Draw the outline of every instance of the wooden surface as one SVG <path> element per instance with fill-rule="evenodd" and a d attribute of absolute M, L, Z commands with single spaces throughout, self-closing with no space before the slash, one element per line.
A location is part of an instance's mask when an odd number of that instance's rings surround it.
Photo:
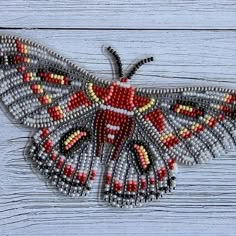
<path fill-rule="evenodd" d="M 61 0 L 42 0 L 38 1 L 32 0 L 12 0 L 10 1 L 1 1 L 0 16 L 1 14 L 1 27 L 17 27 L 22 28 L 26 27 L 37 28 L 91 28 L 112 29 L 116 28 L 129 29 L 190 29 L 236 29 L 235 14 L 236 8 L 236 4 L 234 0 L 169 0 L 138 0 L 134 1 L 128 0 L 105 0 L 101 1 L 97 0 L 83 1 L 71 0 L 67 1 Z"/>
<path fill-rule="evenodd" d="M 106 1 L 51 1 L 34 1 L 15 0 L 0 2 L 0 26 L 2 34 L 9 32 L 33 39 L 44 44 L 61 53 L 77 63 L 82 67 L 105 79 L 112 79 L 110 62 L 102 50 L 102 46 L 111 45 L 118 50 L 126 66 L 138 59 L 148 55 L 153 55 L 156 60 L 152 63 L 143 67 L 132 82 L 137 86 L 154 87 L 162 87 L 203 84 L 212 85 L 220 84 L 222 86 L 236 88 L 236 6 L 235 1 L 218 0 L 208 1 L 163 1 Z M 208 163 L 193 168 L 180 166 L 177 181 L 177 189 L 173 192 L 164 196 L 160 201 L 156 201 L 141 208 L 129 210 L 109 208 L 99 197 L 98 191 L 99 181 L 87 199 L 70 199 L 57 194 L 52 187 L 45 184 L 42 177 L 31 168 L 31 164 L 23 153 L 31 131 L 14 124 L 1 109 L 0 114 L 1 125 L 0 133 L 0 235 L 105 235 L 236 235 L 236 152 L 232 152 Z"/>

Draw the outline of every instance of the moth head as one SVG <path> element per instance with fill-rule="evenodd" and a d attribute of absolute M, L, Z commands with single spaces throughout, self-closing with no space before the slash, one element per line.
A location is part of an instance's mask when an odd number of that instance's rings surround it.
<path fill-rule="evenodd" d="M 107 50 L 112 56 L 115 62 L 116 70 L 118 74 L 118 78 L 121 83 L 125 83 L 129 81 L 139 68 L 143 65 L 154 60 L 154 58 L 153 57 L 149 57 L 141 60 L 134 64 L 124 75 L 122 65 L 120 57 L 116 51 L 109 46 L 107 49 Z"/>

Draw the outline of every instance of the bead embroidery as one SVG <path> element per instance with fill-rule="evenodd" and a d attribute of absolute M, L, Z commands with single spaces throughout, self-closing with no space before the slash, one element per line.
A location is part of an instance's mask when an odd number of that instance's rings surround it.
<path fill-rule="evenodd" d="M 176 182 L 177 162 L 190 165 L 204 162 L 219 155 L 220 151 L 235 147 L 236 143 L 235 121 L 236 113 L 235 107 L 236 95 L 235 90 L 213 87 L 197 87 L 166 89 L 150 89 L 136 88 L 130 85 L 129 81 L 141 65 L 154 60 L 152 57 L 140 61 L 128 72 L 124 73 L 119 55 L 111 47 L 107 48 L 115 62 L 118 80 L 111 82 L 99 79 L 85 71 L 56 53 L 38 44 L 15 36 L 0 35 L 0 94 L 3 102 L 15 119 L 27 126 L 39 129 L 34 136 L 32 146 L 29 154 L 37 167 L 62 193 L 72 196 L 82 196 L 88 194 L 96 177 L 99 164 L 102 159 L 106 166 L 104 177 L 103 195 L 104 200 L 118 207 L 129 207 L 140 206 L 145 202 L 156 199 L 175 188 Z"/>

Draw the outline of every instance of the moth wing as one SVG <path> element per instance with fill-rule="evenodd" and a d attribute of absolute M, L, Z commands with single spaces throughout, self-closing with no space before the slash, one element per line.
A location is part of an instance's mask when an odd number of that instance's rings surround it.
<path fill-rule="evenodd" d="M 30 127 L 39 128 L 34 137 L 32 146 L 30 150 L 30 156 L 35 162 L 41 173 L 42 173 L 64 193 L 72 195 L 82 195 L 88 192 L 95 177 L 98 161 L 95 151 L 96 146 L 95 129 L 93 129 L 93 122 L 99 99 L 95 94 L 102 94 L 101 97 L 108 91 L 109 82 L 104 82 L 83 70 L 58 54 L 43 46 L 25 39 L 14 36 L 4 35 L 0 35 L 0 93 L 1 99 L 10 112 L 16 120 Z"/>
<path fill-rule="evenodd" d="M 96 140 L 93 120 L 95 113 L 95 109 L 87 111 L 85 107 L 80 117 L 76 117 L 68 122 L 64 122 L 56 126 L 39 129 L 34 136 L 32 145 L 29 152 L 29 156 L 33 159 L 36 168 L 38 168 L 43 175 L 46 176 L 50 183 L 56 186 L 57 189 L 67 195 L 78 196 L 86 195 L 92 187 L 92 184 L 96 176 L 98 165 L 100 160 L 98 156 L 96 156 Z"/>
<path fill-rule="evenodd" d="M 102 87 L 106 82 L 102 83 L 99 79 L 80 68 L 58 54 L 43 46 L 31 41 L 14 36 L 6 35 L 0 35 L 0 91 L 1 99 L 15 119 L 28 126 L 39 127 L 44 127 L 56 125 L 75 116 L 79 116 L 81 111 L 94 105 L 95 101 L 89 97 L 89 89 L 90 83 L 98 83 Z"/>
<path fill-rule="evenodd" d="M 160 90 L 140 90 L 140 96 L 147 95 L 152 97 L 155 101 L 152 107 L 141 114 L 148 128 L 153 135 L 154 139 L 158 140 L 158 144 L 169 156 L 173 157 L 179 162 L 185 164 L 192 165 L 205 162 L 208 160 L 220 155 L 223 151 L 235 148 L 236 141 L 235 136 L 235 108 L 236 94 L 234 90 L 214 87 L 198 87 L 196 88 L 184 88 Z"/>

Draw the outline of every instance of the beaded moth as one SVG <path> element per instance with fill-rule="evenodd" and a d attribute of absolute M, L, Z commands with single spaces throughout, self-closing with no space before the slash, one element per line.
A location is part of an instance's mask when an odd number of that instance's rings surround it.
<path fill-rule="evenodd" d="M 136 88 L 128 82 L 142 64 L 152 61 L 151 57 L 140 61 L 131 70 L 124 74 L 120 58 L 116 51 L 108 46 L 108 51 L 116 61 L 118 80 L 110 82 L 97 78 L 48 48 L 28 40 L 19 37 L 7 35 L 0 35 L 0 93 L 2 101 L 15 119 L 26 126 L 36 129 L 29 154 L 38 169 L 62 192 L 71 196 L 80 196 L 85 195 L 89 192 L 96 177 L 100 162 L 104 157 L 106 169 L 103 174 L 104 184 L 102 191 L 104 200 L 118 207 L 127 207 L 140 206 L 145 202 L 159 198 L 162 194 L 175 188 L 177 162 L 190 165 L 201 163 L 219 155 L 219 151 L 235 147 L 236 142 L 235 135 L 235 111 L 236 94 L 234 90 L 214 87 L 192 87 L 169 89 L 152 89 Z"/>

